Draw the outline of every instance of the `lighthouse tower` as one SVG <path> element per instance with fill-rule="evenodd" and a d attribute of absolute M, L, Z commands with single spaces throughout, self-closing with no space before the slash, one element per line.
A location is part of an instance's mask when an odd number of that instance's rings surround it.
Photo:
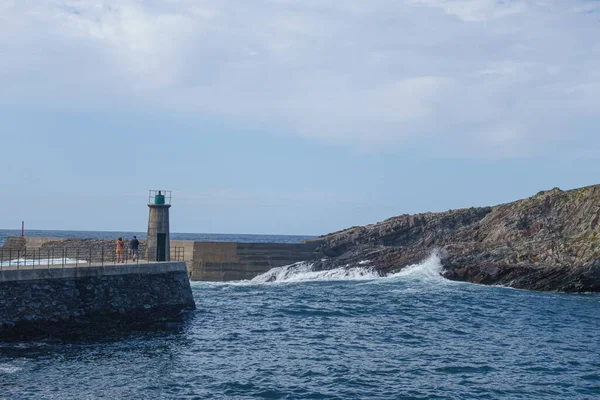
<path fill-rule="evenodd" d="M 149 195 L 149 215 L 147 237 L 147 260 L 152 261 L 170 261 L 170 238 L 169 215 L 169 209 L 171 206 L 171 191 L 159 190 L 150 190 Z"/>

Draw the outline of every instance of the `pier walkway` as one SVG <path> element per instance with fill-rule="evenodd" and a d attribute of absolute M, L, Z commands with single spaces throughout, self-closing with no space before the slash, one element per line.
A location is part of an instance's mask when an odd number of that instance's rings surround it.
<path fill-rule="evenodd" d="M 145 251 L 140 251 L 135 259 L 132 249 L 125 248 L 121 262 L 114 249 L 89 249 L 77 247 L 73 248 L 65 247 L 63 248 L 35 249 L 27 250 L 0 249 L 0 271 L 7 270 L 65 268 L 94 267 L 113 265 L 134 265 L 153 264 L 167 262 L 185 261 L 185 247 L 171 247 L 169 259 L 157 260 L 154 256 L 155 260 L 150 260 Z"/>

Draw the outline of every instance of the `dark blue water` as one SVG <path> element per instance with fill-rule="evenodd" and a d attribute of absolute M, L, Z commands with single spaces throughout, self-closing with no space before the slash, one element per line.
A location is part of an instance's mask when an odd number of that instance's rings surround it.
<path fill-rule="evenodd" d="M 449 282 L 436 275 L 439 263 L 434 259 L 389 278 L 376 278 L 367 271 L 318 273 L 285 271 L 286 281 L 272 283 L 250 282 L 227 284 L 192 284 L 198 310 L 181 322 L 158 326 L 149 331 L 99 333 L 76 340 L 0 344 L 0 398 L 23 399 L 321 399 L 600 399 L 600 296 L 542 293 Z"/>

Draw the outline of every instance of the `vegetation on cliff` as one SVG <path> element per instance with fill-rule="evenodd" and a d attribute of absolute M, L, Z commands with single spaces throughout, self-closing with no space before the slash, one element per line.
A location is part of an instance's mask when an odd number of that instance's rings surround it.
<path fill-rule="evenodd" d="M 449 279 L 486 284 L 497 284 L 526 289 L 577 292 L 600 291 L 600 185 L 567 191 L 556 188 L 516 202 L 489 207 L 452 210 L 447 212 L 397 216 L 376 224 L 353 228 L 319 237 L 320 249 L 327 257 L 317 263 L 316 268 L 331 268 L 342 266 L 364 265 L 365 259 L 383 274 L 397 271 L 408 265 L 421 262 L 437 250 L 443 266 L 443 275 Z"/>

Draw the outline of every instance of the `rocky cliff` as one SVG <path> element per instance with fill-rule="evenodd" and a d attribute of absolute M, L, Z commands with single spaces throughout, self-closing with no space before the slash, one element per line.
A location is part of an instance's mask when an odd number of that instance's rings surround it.
<path fill-rule="evenodd" d="M 371 265 L 382 274 L 395 272 L 406 266 L 424 261 L 435 252 L 439 254 L 443 267 L 443 275 L 449 279 L 485 284 L 495 284 L 526 289 L 573 292 L 600 292 L 600 185 L 568 191 L 556 188 L 516 202 L 490 207 L 464 209 L 445 212 L 398 216 L 373 225 L 352 228 L 320 237 L 319 250 L 327 257 L 316 263 L 315 268 L 324 269 L 346 266 Z"/>

